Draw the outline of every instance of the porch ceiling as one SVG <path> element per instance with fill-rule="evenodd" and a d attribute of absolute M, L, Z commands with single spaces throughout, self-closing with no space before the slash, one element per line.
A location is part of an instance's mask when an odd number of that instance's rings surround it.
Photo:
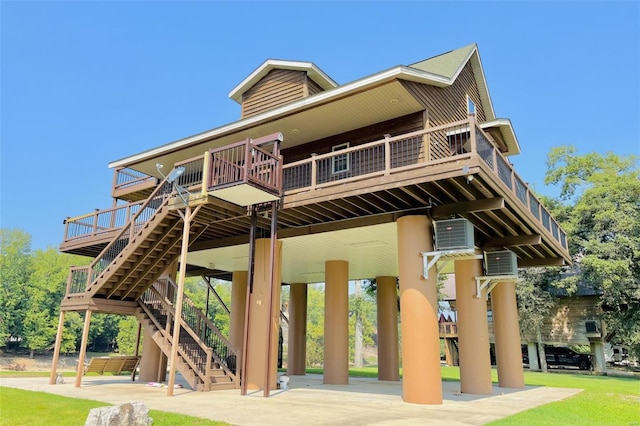
<path fill-rule="evenodd" d="M 367 126 L 374 123 L 381 122 L 416 112 L 423 109 L 413 96 L 396 80 L 321 104 L 315 104 L 311 107 L 298 109 L 293 113 L 278 115 L 262 114 L 239 121 L 186 139 L 179 149 L 165 152 L 166 147 L 162 147 L 140 154 L 140 160 L 129 163 L 126 166 L 158 178 L 155 163 L 162 163 L 167 171 L 174 163 L 201 155 L 209 149 L 222 146 L 249 138 L 256 138 L 279 132 L 285 136 L 281 148 L 288 148 Z M 268 115 L 268 118 L 259 118 L 263 115 Z"/>
<path fill-rule="evenodd" d="M 398 276 L 397 255 L 397 236 L 395 223 L 386 223 L 378 225 L 367 226 L 317 234 L 299 236 L 281 239 L 282 243 L 282 281 L 286 283 L 313 283 L 324 282 L 324 274 L 325 262 L 329 260 L 344 260 L 349 262 L 349 280 L 373 278 L 377 276 Z M 189 253 L 188 263 L 205 268 L 230 271 L 247 269 L 249 248 L 247 243 L 236 246 L 218 248 Z"/>

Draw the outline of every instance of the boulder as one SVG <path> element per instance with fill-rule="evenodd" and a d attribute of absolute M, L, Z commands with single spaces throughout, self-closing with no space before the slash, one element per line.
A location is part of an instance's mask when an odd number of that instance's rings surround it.
<path fill-rule="evenodd" d="M 151 425 L 153 421 L 149 416 L 149 411 L 143 402 L 132 402 L 114 406 L 102 407 L 91 409 L 84 426 L 144 426 Z"/>

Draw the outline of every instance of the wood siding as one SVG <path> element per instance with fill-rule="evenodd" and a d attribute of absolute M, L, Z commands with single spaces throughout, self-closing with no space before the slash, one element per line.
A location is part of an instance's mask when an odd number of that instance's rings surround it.
<path fill-rule="evenodd" d="M 320 86 L 311 79 L 307 77 L 307 83 L 308 95 L 311 96 L 324 91 Z"/>
<path fill-rule="evenodd" d="M 431 127 L 466 119 L 468 115 L 467 110 L 467 94 L 476 105 L 476 115 L 478 122 L 483 122 L 486 120 L 477 85 L 470 63 L 467 63 L 452 86 L 442 88 L 413 82 L 402 81 L 402 85 L 414 95 L 417 100 L 423 104 L 427 112 L 427 117 Z"/>
<path fill-rule="evenodd" d="M 389 134 L 393 136 L 420 130 L 424 128 L 424 122 L 423 113 L 419 112 L 383 122 L 374 124 L 369 126 L 315 141 L 305 144 L 281 150 L 285 164 L 290 163 L 309 158 L 312 153 L 318 154 L 323 154 L 331 152 L 333 146 L 343 144 L 348 142 L 350 147 L 361 145 L 370 142 L 383 139 L 385 134 Z"/>
<path fill-rule="evenodd" d="M 295 101 L 316 93 L 323 90 L 307 77 L 307 72 L 291 70 L 280 70 L 276 69 L 271 71 L 257 83 L 243 94 L 242 111 L 242 119 Z"/>
<path fill-rule="evenodd" d="M 599 300 L 598 296 L 581 296 L 579 297 L 568 297 L 559 299 L 557 303 L 552 309 L 542 328 L 542 337 L 544 342 L 550 344 L 564 344 L 575 345 L 580 344 L 584 345 L 589 344 L 589 340 L 586 335 L 585 320 L 595 320 L 600 318 Z"/>

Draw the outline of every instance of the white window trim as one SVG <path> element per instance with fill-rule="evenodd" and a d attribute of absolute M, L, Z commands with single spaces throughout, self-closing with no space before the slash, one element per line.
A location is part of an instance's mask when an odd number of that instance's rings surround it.
<path fill-rule="evenodd" d="M 467 113 L 470 114 L 475 114 L 477 110 L 477 107 L 475 103 L 467 93 L 466 97 L 467 109 Z M 471 107 L 470 109 L 471 104 L 473 107 L 473 111 L 471 111 Z"/>
<path fill-rule="evenodd" d="M 348 172 L 350 168 L 350 155 L 347 153 L 343 154 L 346 159 L 346 168 L 339 170 L 335 170 L 338 164 L 338 160 L 342 158 L 342 155 L 338 156 L 338 155 L 332 157 L 332 174 L 337 174 L 341 173 Z M 337 145 L 332 146 L 332 152 L 348 149 L 351 143 L 347 142 Z"/>

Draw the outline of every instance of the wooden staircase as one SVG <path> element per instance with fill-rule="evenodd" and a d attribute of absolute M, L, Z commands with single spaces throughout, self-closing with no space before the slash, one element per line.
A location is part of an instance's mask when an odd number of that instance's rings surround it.
<path fill-rule="evenodd" d="M 193 390 L 204 391 L 239 388 L 239 378 L 236 374 L 236 364 L 237 354 L 228 341 L 207 317 L 188 297 L 184 294 L 177 360 L 175 367 Z M 175 312 L 175 297 L 178 287 L 169 277 L 162 277 L 149 288 L 139 300 L 140 308 L 136 315 L 144 327 L 145 333 L 149 333 L 167 357 L 171 357 L 172 338 Z"/>
<path fill-rule="evenodd" d="M 165 270 L 179 258 L 182 239 L 183 221 L 178 211 L 173 205 L 175 197 L 170 184 L 162 182 L 111 242 L 87 267 L 71 268 L 66 297 L 62 304 L 63 308 L 78 305 L 84 300 L 91 299 L 122 301 L 136 301 L 157 279 Z M 192 222 L 189 241 L 195 241 L 207 227 L 201 223 Z"/>

